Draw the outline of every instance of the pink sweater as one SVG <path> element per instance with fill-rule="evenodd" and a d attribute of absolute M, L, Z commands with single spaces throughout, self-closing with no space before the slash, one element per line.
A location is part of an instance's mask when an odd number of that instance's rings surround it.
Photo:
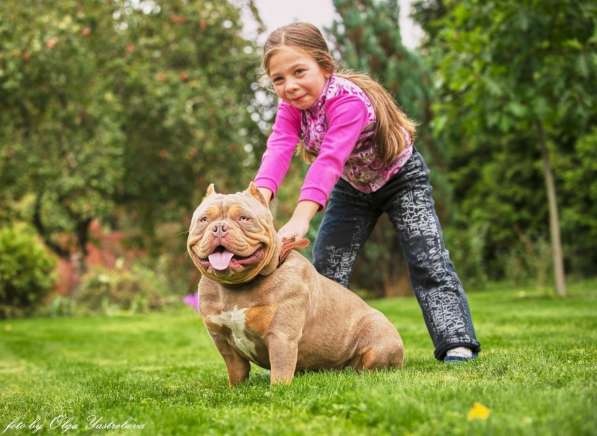
<path fill-rule="evenodd" d="M 334 186 L 340 177 L 362 192 L 373 192 L 379 189 L 399 170 L 412 154 L 412 145 L 408 146 L 390 165 L 384 165 L 377 155 L 374 139 L 375 112 L 367 96 L 358 86 L 346 79 L 333 75 L 327 82 L 319 98 L 309 110 L 300 110 L 284 102 L 280 104 L 261 164 L 255 179 L 256 186 L 270 189 L 275 195 L 288 170 L 296 146 L 301 139 L 306 149 L 317 156 L 307 172 L 298 201 L 311 200 L 324 207 Z"/>

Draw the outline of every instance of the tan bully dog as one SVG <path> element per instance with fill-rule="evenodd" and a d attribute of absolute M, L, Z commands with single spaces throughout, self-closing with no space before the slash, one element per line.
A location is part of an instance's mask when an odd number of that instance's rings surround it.
<path fill-rule="evenodd" d="M 402 340 L 395 328 L 382 313 L 370 307 L 354 293 L 335 282 L 319 274 L 307 259 L 291 248 L 308 245 L 308 241 L 282 243 L 274 227 L 272 215 L 265 200 L 252 181 L 247 191 L 228 195 L 216 193 L 212 184 L 208 188 L 206 196 L 193 214 L 187 245 L 190 256 L 202 275 L 199 285 L 200 314 L 226 364 L 230 386 L 248 379 L 251 361 L 270 370 L 271 383 L 290 383 L 296 371 L 352 367 L 356 370 L 402 367 L 404 352 Z"/>

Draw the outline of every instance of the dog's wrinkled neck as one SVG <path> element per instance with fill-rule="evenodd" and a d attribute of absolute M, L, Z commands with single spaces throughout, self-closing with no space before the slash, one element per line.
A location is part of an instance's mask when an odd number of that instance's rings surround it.
<path fill-rule="evenodd" d="M 259 275 L 263 275 L 266 276 L 271 274 L 278 268 L 279 264 L 279 260 L 281 249 L 281 242 L 276 231 L 272 225 L 271 230 L 271 240 L 272 242 L 269 259 L 259 273 Z"/>

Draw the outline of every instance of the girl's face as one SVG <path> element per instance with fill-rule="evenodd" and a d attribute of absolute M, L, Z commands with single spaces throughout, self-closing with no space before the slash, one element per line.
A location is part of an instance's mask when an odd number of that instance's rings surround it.
<path fill-rule="evenodd" d="M 286 102 L 299 109 L 304 110 L 310 108 L 316 101 L 322 93 L 326 81 L 331 75 L 324 71 L 308 53 L 298 48 L 287 46 L 281 46 L 270 59 L 269 66 L 269 76 L 272 81 L 276 94 Z"/>

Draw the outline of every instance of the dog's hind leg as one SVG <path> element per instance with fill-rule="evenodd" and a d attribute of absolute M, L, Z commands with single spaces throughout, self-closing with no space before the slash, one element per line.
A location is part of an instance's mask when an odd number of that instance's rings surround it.
<path fill-rule="evenodd" d="M 396 346 L 399 344 L 379 344 L 379 345 L 368 347 L 361 355 L 359 370 L 372 370 L 390 368 L 400 368 L 403 366 L 404 358 L 404 351 L 402 346 Z"/>
<path fill-rule="evenodd" d="M 370 370 L 388 368 L 402 368 L 404 361 L 404 348 L 402 340 L 400 336 L 393 326 L 386 320 L 380 324 L 378 318 L 375 323 L 365 322 L 361 329 L 361 334 L 360 345 L 361 343 L 360 359 L 355 367 L 359 370 Z"/>

